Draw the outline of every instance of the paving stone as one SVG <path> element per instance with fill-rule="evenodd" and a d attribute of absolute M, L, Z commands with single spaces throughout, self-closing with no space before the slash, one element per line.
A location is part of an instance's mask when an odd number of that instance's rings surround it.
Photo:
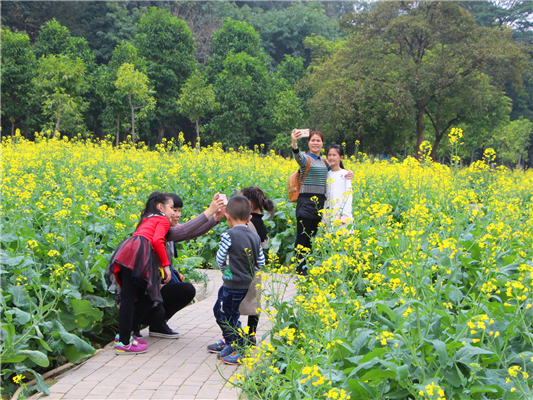
<path fill-rule="evenodd" d="M 99 385 L 91 390 L 89 393 L 89 395 L 99 395 L 105 397 L 110 394 L 115 390 L 115 386 L 105 386 Z"/>
<path fill-rule="evenodd" d="M 130 394 L 129 397 L 131 399 L 150 399 L 151 397 L 155 392 L 155 390 L 136 390 Z"/>
<path fill-rule="evenodd" d="M 63 395 L 63 399 L 83 399 L 88 395 L 90 390 L 86 389 L 77 389 L 73 388 L 68 392 Z"/>
<path fill-rule="evenodd" d="M 155 390 L 157 389 L 161 386 L 161 382 L 155 382 L 145 381 L 138 386 L 138 390 Z"/>
<path fill-rule="evenodd" d="M 157 390 L 151 398 L 152 399 L 172 399 L 175 395 L 178 392 L 175 390 Z"/>
<path fill-rule="evenodd" d="M 66 393 L 72 389 L 74 385 L 70 384 L 61 382 L 58 382 L 51 387 L 51 392 L 56 393 Z"/>
<path fill-rule="evenodd" d="M 191 386 L 183 385 L 178 390 L 176 394 L 180 394 L 192 396 L 197 396 L 195 395 L 199 392 L 200 388 L 198 385 Z"/>

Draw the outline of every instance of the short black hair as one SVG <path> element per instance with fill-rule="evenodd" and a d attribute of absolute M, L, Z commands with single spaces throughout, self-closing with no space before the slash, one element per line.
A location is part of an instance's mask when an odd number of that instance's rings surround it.
<path fill-rule="evenodd" d="M 173 204 L 173 208 L 181 208 L 183 207 L 183 203 L 182 199 L 176 194 L 170 193 L 167 195 L 172 199 L 174 206 Z"/>
<path fill-rule="evenodd" d="M 251 205 L 249 200 L 245 197 L 240 195 L 236 195 L 229 200 L 226 209 L 226 213 L 230 215 L 232 219 L 243 221 L 247 221 L 251 214 Z"/>

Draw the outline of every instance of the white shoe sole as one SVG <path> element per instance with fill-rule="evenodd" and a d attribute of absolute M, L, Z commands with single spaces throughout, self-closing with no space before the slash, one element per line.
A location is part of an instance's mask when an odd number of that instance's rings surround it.
<path fill-rule="evenodd" d="M 177 339 L 181 336 L 180 335 L 179 333 L 173 334 L 167 334 L 155 332 L 149 332 L 149 336 L 151 337 L 155 337 L 167 339 Z"/>

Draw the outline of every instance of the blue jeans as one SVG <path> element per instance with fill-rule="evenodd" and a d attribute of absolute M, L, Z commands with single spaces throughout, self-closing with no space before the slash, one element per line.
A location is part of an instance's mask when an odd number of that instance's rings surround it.
<path fill-rule="evenodd" d="M 219 325 L 226 343 L 231 344 L 244 345 L 244 338 L 240 336 L 239 331 L 241 324 L 239 320 L 240 316 L 239 308 L 241 303 L 248 291 L 248 289 L 229 289 L 222 286 L 219 290 L 217 300 L 213 309 L 217 324 Z"/>

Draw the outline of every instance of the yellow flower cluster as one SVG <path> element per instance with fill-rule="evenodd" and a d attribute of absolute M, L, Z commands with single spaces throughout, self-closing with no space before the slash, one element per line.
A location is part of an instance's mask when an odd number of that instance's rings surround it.
<path fill-rule="evenodd" d="M 440 386 L 435 384 L 435 382 L 433 382 L 429 385 L 425 386 L 424 390 L 426 391 L 422 390 L 419 392 L 420 396 L 425 397 L 431 397 L 431 399 L 434 395 L 438 395 L 437 396 L 436 400 L 446 400 L 444 391 Z"/>

